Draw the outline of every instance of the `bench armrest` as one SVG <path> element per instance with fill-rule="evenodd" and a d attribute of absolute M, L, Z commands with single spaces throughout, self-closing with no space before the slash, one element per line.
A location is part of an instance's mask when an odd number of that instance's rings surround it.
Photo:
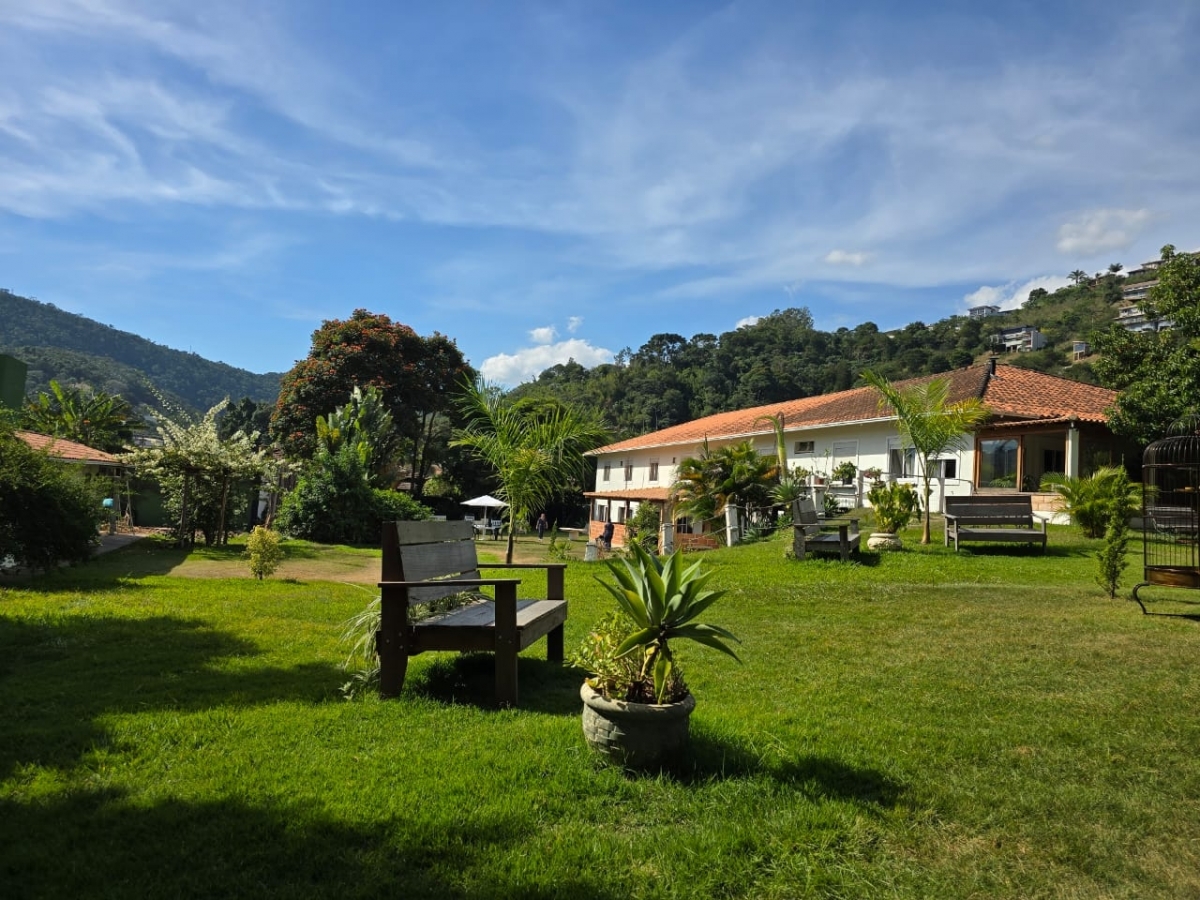
<path fill-rule="evenodd" d="M 956 523 L 959 515 L 947 513 L 943 513 L 943 516 L 947 523 Z"/>
<path fill-rule="evenodd" d="M 382 581 L 377 583 L 377 587 L 439 587 L 444 586 L 467 587 L 494 586 L 508 584 L 520 585 L 520 579 L 506 578 L 499 579 L 442 579 L 422 581 Z"/>
<path fill-rule="evenodd" d="M 561 569 L 565 570 L 567 564 L 563 563 L 479 563 L 479 568 L 484 569 Z"/>

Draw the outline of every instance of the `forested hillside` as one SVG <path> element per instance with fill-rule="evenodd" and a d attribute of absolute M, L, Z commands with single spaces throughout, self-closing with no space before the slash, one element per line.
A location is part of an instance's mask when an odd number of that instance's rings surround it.
<path fill-rule="evenodd" d="M 855 385 L 862 370 L 870 368 L 893 380 L 941 372 L 973 363 L 991 353 L 990 338 L 1001 329 L 1019 325 L 1034 325 L 1047 337 L 1047 348 L 1039 352 L 1011 354 L 1004 361 L 1084 381 L 1097 381 L 1088 362 L 1071 363 L 1071 343 L 1109 325 L 1115 318 L 1123 278 L 1111 272 L 1052 293 L 1036 290 L 1020 309 L 981 319 L 953 316 L 928 325 L 919 321 L 885 334 L 872 322 L 831 332 L 816 330 L 807 309 L 786 309 L 722 335 L 657 334 L 636 351 L 624 349 L 613 364 L 586 369 L 573 361 L 546 369 L 535 381 L 516 388 L 520 396 L 547 394 L 604 410 L 622 438 L 720 412 L 847 389 Z"/>
<path fill-rule="evenodd" d="M 0 289 L 0 351 L 24 360 L 29 367 L 27 393 L 45 390 L 52 378 L 64 384 L 76 384 L 120 395 L 133 404 L 155 404 L 147 384 L 195 409 L 205 410 L 227 396 L 235 400 L 245 397 L 273 403 L 279 392 L 280 373 L 257 374 L 203 358 L 196 354 L 172 349 L 59 308 Z"/>

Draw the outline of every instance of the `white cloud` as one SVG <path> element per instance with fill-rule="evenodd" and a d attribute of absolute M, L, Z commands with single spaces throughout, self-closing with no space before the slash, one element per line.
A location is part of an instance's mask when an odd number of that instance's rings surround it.
<path fill-rule="evenodd" d="M 761 320 L 762 316 L 748 316 L 737 321 L 735 328 L 741 329 L 739 328 L 755 325 Z"/>
<path fill-rule="evenodd" d="M 573 360 L 587 368 L 614 361 L 614 354 L 610 350 L 593 346 L 584 339 L 572 339 L 565 341 L 522 349 L 513 354 L 499 354 L 484 360 L 480 367 L 480 372 L 486 380 L 504 385 L 514 385 L 531 380 L 547 368 Z"/>
<path fill-rule="evenodd" d="M 987 305 L 996 306 L 1003 310 L 1018 309 L 1028 298 L 1030 292 L 1039 288 L 1052 292 L 1071 283 L 1070 279 L 1060 276 L 1043 276 L 1023 282 L 1013 282 L 996 286 L 983 286 L 963 298 L 962 312 L 974 307 Z"/>
<path fill-rule="evenodd" d="M 849 265 L 855 267 L 859 267 L 865 264 L 869 258 L 869 254 L 861 251 L 847 251 L 839 249 L 834 249 L 824 257 L 824 261 L 833 265 Z"/>
<path fill-rule="evenodd" d="M 1065 223 L 1058 230 L 1057 250 L 1065 254 L 1092 256 L 1099 253 L 1127 249 L 1151 221 L 1152 216 L 1149 210 L 1099 209 L 1084 214 L 1074 221 Z"/>
<path fill-rule="evenodd" d="M 582 316 L 572 316 L 568 318 L 567 331 L 572 334 L 576 333 L 582 325 L 584 320 Z"/>
<path fill-rule="evenodd" d="M 532 329 L 529 333 L 530 339 L 534 341 L 536 344 L 543 345 L 552 343 L 557 336 L 557 329 L 553 326 L 547 326 Z"/>

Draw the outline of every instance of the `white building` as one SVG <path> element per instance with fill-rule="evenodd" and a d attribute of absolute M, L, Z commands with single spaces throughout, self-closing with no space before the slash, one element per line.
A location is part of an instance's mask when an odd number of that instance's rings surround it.
<path fill-rule="evenodd" d="M 911 450 L 903 448 L 892 412 L 880 408 L 876 390 L 867 387 L 738 411 L 718 414 L 605 446 L 592 452 L 597 465 L 596 490 L 587 493 L 591 506 L 589 534 L 595 538 L 609 521 L 614 523 L 614 543 L 623 543 L 624 523 L 644 501 L 660 505 L 663 522 L 675 524 L 677 544 L 701 542 L 724 523 L 695 523 L 675 518 L 671 492 L 680 460 L 698 455 L 706 439 L 711 447 L 750 441 L 760 454 L 775 456 L 774 430 L 764 417 L 783 416 L 789 467 L 811 470 L 809 481 L 817 492 L 831 491 L 851 506 L 864 503 L 862 471 L 878 467 L 882 478 L 918 483 L 918 464 Z M 1107 426 L 1106 410 L 1117 397 L 1113 391 L 1014 366 L 998 365 L 994 360 L 937 376 L 949 379 L 951 400 L 980 397 L 993 413 L 989 422 L 938 461 L 931 508 L 940 511 L 943 496 L 992 491 L 1036 491 L 1045 472 L 1062 472 L 1070 476 L 1120 458 L 1120 449 Z M 849 484 L 829 485 L 829 474 L 843 460 L 854 464 L 860 475 Z M 900 387 L 930 378 L 899 382 Z M 1053 501 L 1048 497 L 1042 508 L 1049 510 Z"/>

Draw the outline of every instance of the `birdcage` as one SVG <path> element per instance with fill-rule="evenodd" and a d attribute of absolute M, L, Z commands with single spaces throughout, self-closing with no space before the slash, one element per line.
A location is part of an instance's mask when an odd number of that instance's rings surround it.
<path fill-rule="evenodd" d="M 1143 454 L 1143 511 L 1144 581 L 1134 588 L 1133 597 L 1146 612 L 1139 590 L 1150 585 L 1200 589 L 1200 432 L 1168 437 L 1150 444 Z"/>

